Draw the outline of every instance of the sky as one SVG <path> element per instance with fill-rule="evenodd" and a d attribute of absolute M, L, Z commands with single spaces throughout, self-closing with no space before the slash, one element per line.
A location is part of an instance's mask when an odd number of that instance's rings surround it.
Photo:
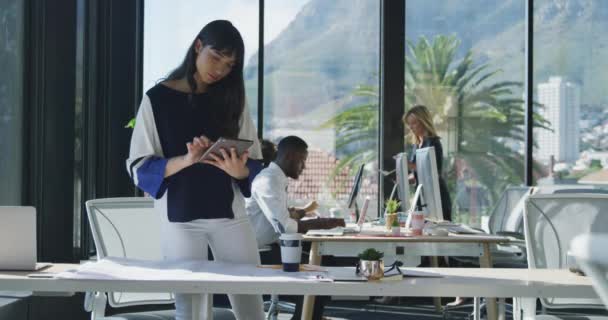
<path fill-rule="evenodd" d="M 205 24 L 216 19 L 226 19 L 231 21 L 241 33 L 245 43 L 245 59 L 246 63 L 253 54 L 257 52 L 259 37 L 258 24 L 259 10 L 257 0 L 224 0 L 220 2 L 216 0 L 178 0 L 174 1 L 160 0 L 146 0 L 144 4 L 144 91 L 150 88 L 160 79 L 165 76 L 182 61 L 188 47 L 194 38 Z M 265 0 L 265 7 L 266 20 L 265 27 L 265 44 L 271 42 L 293 19 L 302 7 L 308 0 Z"/>

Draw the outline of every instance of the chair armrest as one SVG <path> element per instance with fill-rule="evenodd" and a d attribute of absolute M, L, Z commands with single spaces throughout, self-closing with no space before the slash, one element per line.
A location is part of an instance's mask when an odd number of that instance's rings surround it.
<path fill-rule="evenodd" d="M 504 253 L 515 254 L 521 255 L 525 252 L 521 250 L 523 249 L 517 245 L 506 244 L 506 245 L 497 244 L 497 250 Z"/>
<path fill-rule="evenodd" d="M 525 238 L 523 234 L 518 232 L 503 231 L 499 231 L 495 233 L 499 236 L 511 237 L 520 240 L 525 240 Z"/>

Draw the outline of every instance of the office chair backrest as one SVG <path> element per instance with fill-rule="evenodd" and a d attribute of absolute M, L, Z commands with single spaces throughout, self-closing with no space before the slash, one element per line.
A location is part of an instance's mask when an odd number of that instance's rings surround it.
<path fill-rule="evenodd" d="M 579 185 L 540 185 L 542 186 L 528 187 L 518 187 L 508 188 L 503 197 L 507 196 L 509 204 L 515 204 L 502 219 L 496 219 L 490 221 L 491 229 L 491 233 L 508 232 L 523 233 L 523 215 L 526 198 L 531 194 L 555 194 L 578 193 L 591 193 L 608 194 L 608 190 L 602 189 L 598 189 L 593 186 Z"/>
<path fill-rule="evenodd" d="M 86 202 L 86 209 L 97 253 L 97 258 L 102 259 L 107 256 L 118 257 L 125 257 L 146 260 L 163 260 L 160 237 L 161 217 L 155 210 L 153 199 L 146 197 L 133 197 L 131 198 L 111 198 L 90 200 Z M 114 292 L 108 294 L 108 301 L 111 306 L 118 307 L 147 304 L 160 304 L 173 303 L 173 295 L 169 293 L 134 293 Z"/>
<path fill-rule="evenodd" d="M 595 290 L 606 307 L 608 308 L 608 252 L 606 249 L 608 246 L 608 234 L 604 233 L 590 233 L 577 236 L 571 243 L 570 250 L 576 260 L 577 265 L 584 271 L 586 275 L 590 277 Z"/>
<path fill-rule="evenodd" d="M 568 248 L 573 238 L 581 234 L 598 232 L 603 233 L 608 232 L 608 195 L 600 194 L 568 193 L 564 194 L 555 194 L 547 195 L 537 194 L 529 196 L 526 202 L 524 217 L 524 231 L 528 256 L 528 268 L 558 268 L 563 269 L 568 268 Z M 596 307 L 603 307 L 598 299 L 579 299 L 545 298 L 540 301 L 547 307 L 553 308 Z"/>
<path fill-rule="evenodd" d="M 512 232 L 517 232 L 522 230 L 517 230 L 518 228 L 516 221 L 513 221 L 513 217 L 519 216 L 520 218 L 523 214 L 523 200 L 529 194 L 531 187 L 521 186 L 523 187 L 508 187 L 503 193 L 490 215 L 489 228 L 490 233 L 494 234 L 505 231 Z"/>

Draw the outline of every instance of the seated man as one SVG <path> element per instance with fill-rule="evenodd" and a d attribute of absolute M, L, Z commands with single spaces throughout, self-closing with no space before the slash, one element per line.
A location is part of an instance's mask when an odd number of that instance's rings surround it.
<path fill-rule="evenodd" d="M 306 144 L 301 138 L 294 136 L 287 136 L 279 142 L 275 159 L 253 179 L 251 190 L 253 194 L 246 201 L 247 213 L 255 231 L 259 247 L 277 242 L 281 233 L 305 233 L 311 229 L 328 229 L 345 225 L 343 219 L 336 219 L 322 218 L 302 220 L 304 216 L 313 216 L 312 212 L 319 206 L 314 201 L 305 208 L 289 208 L 287 202 L 287 195 L 288 177 L 297 180 L 304 169 L 308 153 Z"/>
<path fill-rule="evenodd" d="M 287 195 L 288 177 L 297 180 L 304 169 L 308 153 L 306 144 L 301 138 L 294 136 L 289 136 L 284 138 L 279 142 L 276 153 L 276 158 L 253 179 L 251 190 L 251 197 L 246 199 L 247 212 L 255 232 L 259 247 L 270 245 L 272 249 L 265 260 L 262 254 L 262 263 L 281 264 L 280 252 L 277 242 L 281 233 L 305 233 L 311 229 L 331 228 L 344 225 L 344 219 L 331 219 L 321 218 L 302 220 L 305 216 L 311 217 L 318 206 L 317 202 L 312 202 L 304 208 L 298 208 L 288 207 Z M 296 308 L 292 319 L 300 319 L 302 307 L 302 296 L 286 296 L 287 300 L 296 302 Z M 322 319 L 324 298 L 315 299 L 315 305 L 313 313 L 313 319 Z M 305 242 L 303 251 L 307 251 L 306 247 L 310 244 Z"/>

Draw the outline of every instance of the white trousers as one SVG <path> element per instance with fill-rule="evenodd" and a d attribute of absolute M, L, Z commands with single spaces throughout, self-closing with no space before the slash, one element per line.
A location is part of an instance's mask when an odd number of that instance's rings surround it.
<path fill-rule="evenodd" d="M 259 264 L 260 260 L 255 235 L 247 217 L 239 215 L 233 219 L 201 219 L 185 223 L 174 223 L 166 221 L 163 225 L 162 232 L 163 253 L 166 260 L 174 260 L 193 259 L 208 260 L 208 247 L 210 247 L 216 261 L 242 263 Z M 176 320 L 209 320 L 213 319 L 212 300 L 212 294 L 175 294 Z M 228 295 L 234 314 L 238 320 L 260 320 L 264 319 L 263 303 L 261 295 L 233 295 Z"/>

